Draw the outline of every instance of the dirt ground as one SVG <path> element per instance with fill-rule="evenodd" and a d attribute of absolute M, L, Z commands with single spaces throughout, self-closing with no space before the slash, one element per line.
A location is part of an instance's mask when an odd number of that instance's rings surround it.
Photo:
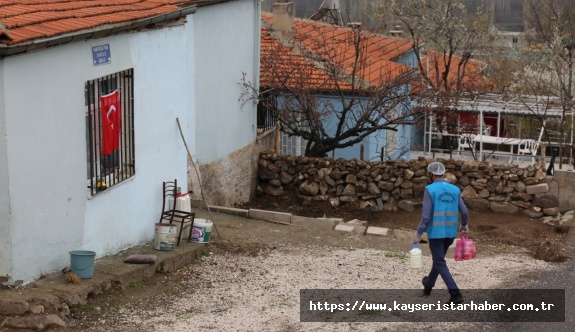
<path fill-rule="evenodd" d="M 221 240 L 214 231 L 214 239 L 207 248 L 207 255 L 237 255 L 238 259 L 247 256 L 256 258 L 267 255 L 286 246 L 293 246 L 299 248 L 315 248 L 319 246 L 333 248 L 371 248 L 399 254 L 408 251 L 409 244 L 397 239 L 366 236 L 329 231 L 307 231 L 300 228 L 280 225 L 268 222 L 247 220 L 243 222 L 222 223 L 217 215 L 214 220 L 218 220 Z M 63 332 L 78 331 L 127 331 L 125 323 L 120 322 L 125 310 L 144 311 L 160 306 L 162 302 L 179 301 L 181 294 L 197 292 L 195 282 L 188 282 L 197 274 L 193 265 L 175 273 L 159 275 L 144 281 L 114 288 L 89 300 L 86 305 L 72 308 L 72 312 L 67 322 L 73 327 L 54 330 Z M 479 213 L 470 211 L 470 237 L 475 241 L 482 256 L 526 253 L 536 259 L 551 262 L 562 262 L 575 251 L 564 240 L 566 235 L 543 223 L 539 220 L 532 219 L 523 214 L 509 215 L 487 212 Z M 354 219 L 368 220 L 369 225 L 403 229 L 414 230 L 418 224 L 421 212 L 371 212 L 363 211 L 350 204 L 334 208 L 326 202 L 306 202 L 299 198 L 288 196 L 281 197 L 261 196 L 241 207 L 288 212 L 296 215 L 314 217 L 340 217 L 347 221 Z M 534 276 L 529 272 L 513 277 L 513 284 L 516 288 L 518 281 L 528 282 Z M 429 256 L 427 246 L 422 246 L 425 255 Z"/>
<path fill-rule="evenodd" d="M 214 239 L 207 248 L 206 255 L 230 254 L 255 257 L 272 252 L 277 248 L 290 245 L 306 248 L 322 247 L 374 248 L 391 252 L 405 252 L 406 244 L 396 239 L 388 239 L 384 241 L 379 237 L 373 237 L 328 231 L 310 232 L 289 226 L 281 227 L 271 222 L 252 221 L 248 220 L 241 223 L 220 223 L 221 240 L 216 241 L 218 235 L 214 232 Z M 526 253 L 535 259 L 551 262 L 562 262 L 574 254 L 573 243 L 565 241 L 566 234 L 537 220 L 520 213 L 513 215 L 470 211 L 470 236 L 475 242 L 482 255 L 505 253 L 509 254 Z M 181 294 L 195 292 L 194 283 L 186 282 L 195 274 L 193 266 L 171 274 L 157 275 L 144 281 L 114 288 L 90 299 L 87 305 L 71 308 L 73 313 L 66 319 L 70 327 L 50 330 L 63 332 L 78 331 L 124 331 L 126 327 L 118 324 L 117 319 L 126 308 L 144 309 L 161 306 L 163 299 L 178 299 Z M 295 215 L 313 217 L 339 217 L 347 221 L 354 219 L 367 220 L 370 226 L 377 226 L 414 231 L 419 221 L 421 211 L 407 212 L 370 212 L 361 210 L 351 203 L 334 208 L 328 202 L 307 202 L 300 198 L 287 195 L 282 197 L 258 196 L 250 203 L 240 208 L 254 208 L 291 213 Z M 526 274 L 519 277 L 529 281 L 533 276 Z M 0 327 L 0 332 L 17 331 Z"/>
<path fill-rule="evenodd" d="M 505 244 L 525 248 L 533 258 L 551 262 L 564 262 L 573 251 L 564 241 L 566 234 L 562 230 L 545 224 L 538 219 L 533 219 L 522 213 L 512 215 L 490 212 L 478 212 L 469 210 L 470 215 L 469 228 L 470 226 L 469 236 L 481 247 L 494 251 L 507 250 Z M 370 226 L 375 226 L 399 229 L 415 230 L 420 220 L 421 210 L 410 212 L 401 211 L 395 212 L 372 212 L 359 209 L 357 204 L 349 203 L 335 208 L 327 202 L 315 201 L 306 201 L 294 195 L 288 194 L 279 197 L 267 195 L 256 196 L 251 203 L 245 204 L 242 208 L 250 208 L 288 212 L 296 215 L 310 217 L 339 217 L 347 221 L 354 219 L 367 220 Z"/>

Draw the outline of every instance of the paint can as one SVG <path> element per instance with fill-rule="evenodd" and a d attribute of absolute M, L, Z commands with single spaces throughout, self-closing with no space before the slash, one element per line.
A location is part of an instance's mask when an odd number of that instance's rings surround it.
<path fill-rule="evenodd" d="M 174 250 L 176 241 L 178 233 L 177 232 L 177 227 L 175 224 L 155 223 L 155 231 L 153 244 L 153 248 L 156 250 L 166 251 L 170 250 Z"/>
<path fill-rule="evenodd" d="M 212 226 L 213 226 L 213 222 L 209 220 L 201 218 L 195 218 L 192 230 L 192 242 L 201 243 L 208 243 L 210 238 Z"/>

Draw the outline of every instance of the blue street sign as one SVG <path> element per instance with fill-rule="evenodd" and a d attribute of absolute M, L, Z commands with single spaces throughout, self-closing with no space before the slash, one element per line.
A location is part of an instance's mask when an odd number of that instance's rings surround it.
<path fill-rule="evenodd" d="M 92 48 L 92 52 L 93 64 L 94 66 L 111 63 L 111 55 L 110 48 L 109 44 L 103 44 L 105 45 L 93 46 Z"/>

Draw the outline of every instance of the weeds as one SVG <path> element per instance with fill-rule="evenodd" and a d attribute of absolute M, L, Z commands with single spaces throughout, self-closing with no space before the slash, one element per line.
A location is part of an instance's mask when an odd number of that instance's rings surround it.
<path fill-rule="evenodd" d="M 391 253 L 387 252 L 383 254 L 385 255 L 384 256 L 388 258 L 394 258 L 398 259 L 403 260 L 407 258 L 407 255 L 403 253 Z"/>

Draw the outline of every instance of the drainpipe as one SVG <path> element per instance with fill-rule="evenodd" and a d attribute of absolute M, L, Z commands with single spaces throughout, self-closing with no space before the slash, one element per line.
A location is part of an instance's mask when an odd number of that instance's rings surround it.
<path fill-rule="evenodd" d="M 254 68 L 254 76 L 253 78 L 254 86 L 259 93 L 260 68 L 260 54 L 261 32 L 261 0 L 254 0 L 255 13 L 254 22 L 254 64 L 253 62 Z M 256 101 L 256 105 L 258 101 L 256 98 L 255 103 Z"/>
<path fill-rule="evenodd" d="M 254 42 L 253 83 L 255 91 L 258 94 L 257 98 L 253 99 L 255 106 L 255 111 L 253 115 L 253 123 L 257 123 L 257 106 L 259 102 L 260 61 L 261 53 L 260 49 L 261 39 L 261 0 L 254 0 L 254 9 L 255 13 L 254 22 Z M 257 128 L 256 124 L 253 129 L 253 134 L 255 138 Z"/>

